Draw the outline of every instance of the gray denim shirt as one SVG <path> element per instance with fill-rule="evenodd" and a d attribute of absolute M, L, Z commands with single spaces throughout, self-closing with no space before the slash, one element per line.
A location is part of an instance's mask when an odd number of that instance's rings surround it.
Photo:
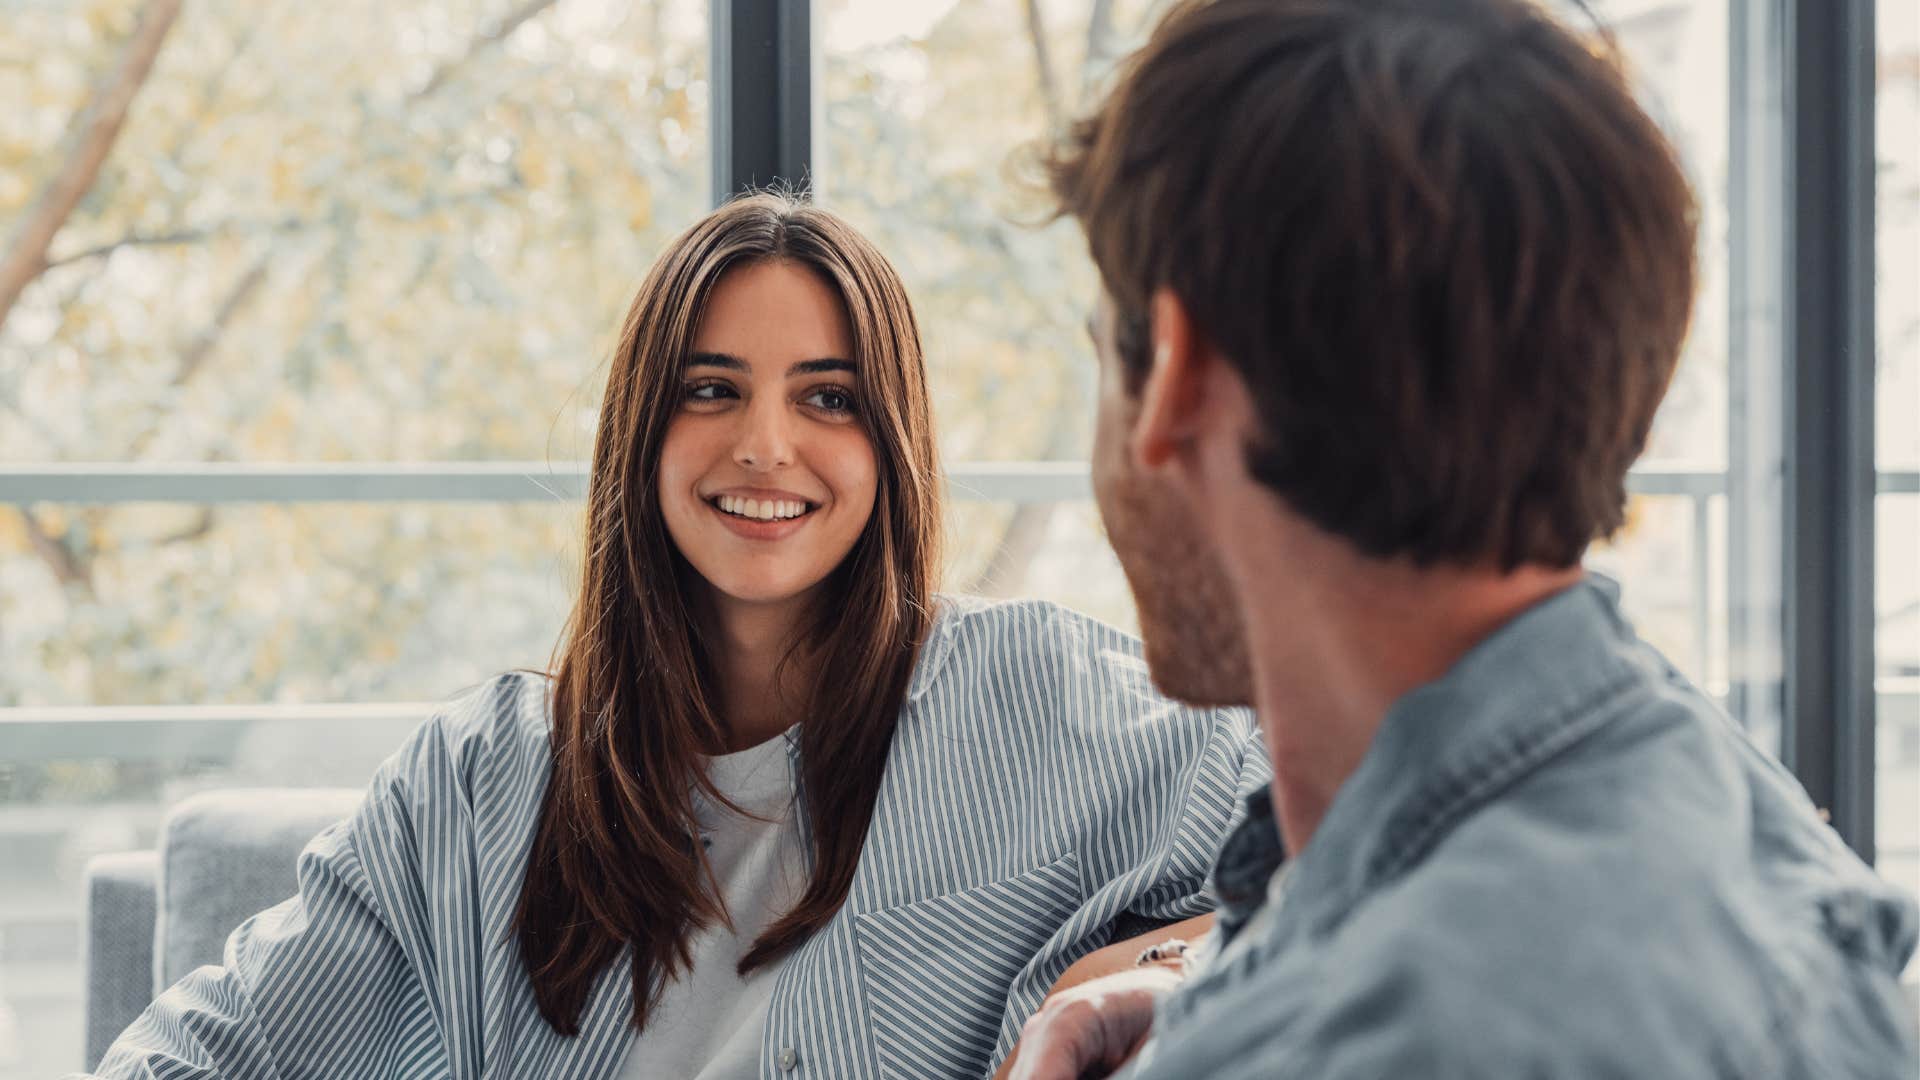
<path fill-rule="evenodd" d="M 1914 1017 L 1897 984 L 1920 927 L 1914 901 L 1876 876 L 1822 823 L 1799 784 L 1633 632 L 1619 612 L 1613 583 L 1593 577 L 1524 614 L 1471 652 L 1445 676 L 1398 701 L 1278 891 L 1283 908 L 1250 924 L 1284 855 L 1264 789 L 1222 851 L 1213 874 L 1227 951 L 1162 1004 L 1154 1037 L 1125 1075 L 1135 1080 L 1424 1077 L 1903 1078 L 1920 1076 Z"/>

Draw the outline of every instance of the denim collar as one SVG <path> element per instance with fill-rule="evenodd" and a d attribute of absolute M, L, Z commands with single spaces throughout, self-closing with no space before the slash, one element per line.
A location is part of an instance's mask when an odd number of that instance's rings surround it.
<path fill-rule="evenodd" d="M 1266 899 L 1269 880 L 1286 860 L 1284 844 L 1273 815 L 1271 789 L 1268 783 L 1244 797 L 1244 817 L 1224 843 L 1215 862 L 1210 883 L 1212 891 L 1220 904 L 1217 914 L 1219 934 L 1223 944 L 1234 939 Z"/>
<path fill-rule="evenodd" d="M 1409 692 L 1390 708 L 1360 765 L 1341 787 L 1308 846 L 1293 860 L 1284 935 L 1302 931 L 1320 937 L 1336 928 L 1358 901 L 1419 861 L 1457 819 L 1623 712 L 1624 693 L 1632 684 L 1669 678 L 1671 669 L 1637 642 L 1618 608 L 1618 586 L 1610 580 L 1590 572 L 1583 581 L 1535 605 L 1475 647 L 1439 679 Z M 1287 856 L 1272 815 L 1270 790 L 1262 789 L 1247 798 L 1248 818 L 1223 847 L 1213 875 L 1224 938 L 1230 938 L 1263 902 L 1267 881 Z"/>

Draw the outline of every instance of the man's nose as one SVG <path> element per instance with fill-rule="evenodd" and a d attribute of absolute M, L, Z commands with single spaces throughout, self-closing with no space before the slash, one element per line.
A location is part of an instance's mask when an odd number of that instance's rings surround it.
<path fill-rule="evenodd" d="M 793 464 L 791 418 L 783 400 L 776 396 L 763 396 L 744 412 L 734 451 L 735 462 L 746 468 L 761 471 L 773 470 Z"/>

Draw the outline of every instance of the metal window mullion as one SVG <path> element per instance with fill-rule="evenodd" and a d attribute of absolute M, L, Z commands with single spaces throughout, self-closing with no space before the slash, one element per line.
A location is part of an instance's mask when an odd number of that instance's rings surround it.
<path fill-rule="evenodd" d="M 1730 0 L 1728 251 L 1729 401 L 1727 574 L 1729 710 L 1764 747 L 1785 754 L 1785 446 L 1787 374 L 1785 327 L 1789 275 L 1785 223 L 1788 194 L 1786 12 L 1782 0 Z"/>
<path fill-rule="evenodd" d="M 748 188 L 781 185 L 802 189 L 808 181 L 813 127 L 812 28 L 811 0 L 710 0 L 711 37 L 710 46 L 712 197 L 715 206 Z"/>
<path fill-rule="evenodd" d="M 1871 860 L 1874 849 L 1874 465 L 1873 452 L 1874 304 L 1873 0 L 1789 0 L 1786 33 L 1789 177 L 1788 234 L 1788 425 L 1785 625 L 1787 734 L 1782 755 L 1853 850 Z"/>

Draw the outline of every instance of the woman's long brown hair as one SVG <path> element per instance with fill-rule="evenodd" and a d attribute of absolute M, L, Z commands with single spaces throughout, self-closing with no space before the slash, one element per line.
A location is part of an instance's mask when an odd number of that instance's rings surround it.
<path fill-rule="evenodd" d="M 743 973 L 786 955 L 831 920 L 849 892 L 919 647 L 931 624 L 941 520 L 936 452 L 918 332 L 906 292 L 889 262 L 854 230 L 829 213 L 782 195 L 758 194 L 726 204 L 676 239 L 654 265 L 631 305 L 611 367 L 593 454 L 581 588 L 556 654 L 552 684 L 552 769 L 515 918 L 515 933 L 541 1015 L 559 1034 L 574 1035 L 596 977 L 631 944 L 632 1022 L 643 1029 L 661 986 L 691 967 L 691 938 L 699 928 L 730 922 L 697 839 L 694 792 L 717 797 L 701 761 L 726 741 L 713 680 L 715 661 L 701 618 L 697 575 L 672 544 L 662 516 L 656 482 L 662 440 L 682 401 L 682 371 L 712 288 L 729 270 L 771 259 L 809 268 L 837 291 L 852 327 L 863 420 L 879 466 L 874 514 L 798 637 L 815 678 L 800 711 L 798 797 L 811 864 L 809 883 L 797 905 L 763 932 L 739 965 Z"/>

